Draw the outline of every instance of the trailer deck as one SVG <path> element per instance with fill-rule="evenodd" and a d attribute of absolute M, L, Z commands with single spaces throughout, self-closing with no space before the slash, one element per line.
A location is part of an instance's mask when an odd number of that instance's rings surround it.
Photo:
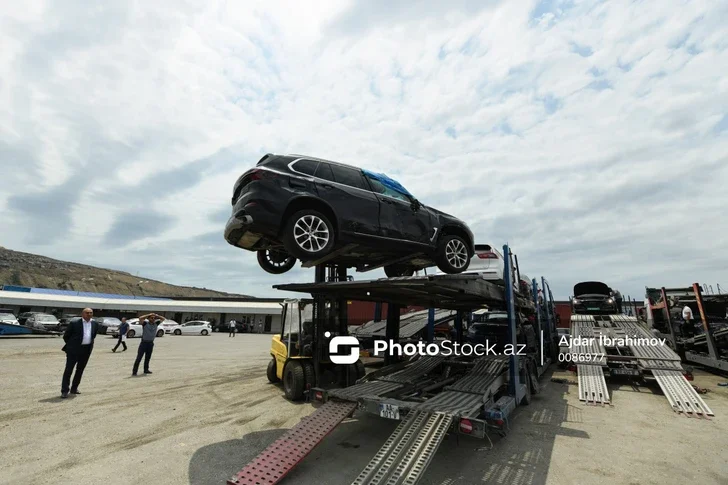
<path fill-rule="evenodd" d="M 685 378 L 679 357 L 668 345 L 650 345 L 638 344 L 638 339 L 652 340 L 656 338 L 633 317 L 622 315 L 609 315 L 601 316 L 577 314 L 571 317 L 572 337 L 587 340 L 572 347 L 572 354 L 577 363 L 577 368 L 580 400 L 588 403 L 605 405 L 610 403 L 609 393 L 605 378 L 605 373 L 609 375 L 625 375 L 644 378 L 652 378 L 656 380 L 674 411 L 687 415 L 710 416 L 714 414 Z M 615 345 L 604 345 L 604 340 Z"/>

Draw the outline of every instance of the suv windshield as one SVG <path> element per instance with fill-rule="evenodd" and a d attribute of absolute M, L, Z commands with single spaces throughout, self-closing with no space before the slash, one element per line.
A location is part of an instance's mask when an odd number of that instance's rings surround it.
<path fill-rule="evenodd" d="M 109 326 L 110 325 L 120 325 L 121 321 L 117 318 L 111 317 L 105 317 L 101 319 L 101 322 L 105 325 Z"/>

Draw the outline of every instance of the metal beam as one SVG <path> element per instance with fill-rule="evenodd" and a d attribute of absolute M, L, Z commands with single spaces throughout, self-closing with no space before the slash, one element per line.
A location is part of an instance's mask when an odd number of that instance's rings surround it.
<path fill-rule="evenodd" d="M 507 244 L 503 246 L 504 262 L 504 277 L 505 283 L 506 305 L 509 323 L 508 328 L 508 343 L 511 344 L 513 349 L 517 349 L 516 328 L 516 311 L 514 297 L 511 267 L 510 263 L 511 257 L 510 247 Z M 521 388 L 519 380 L 518 357 L 514 351 L 509 357 L 509 394 L 514 397 L 519 403 L 521 399 Z"/>
<path fill-rule="evenodd" d="M 387 310 L 386 340 L 393 342 L 399 342 L 400 318 L 400 306 L 389 302 Z M 397 363 L 398 357 L 390 353 L 385 355 L 385 365 L 389 365 Z"/>
<path fill-rule="evenodd" d="M 702 324 L 704 329 L 709 356 L 713 359 L 717 360 L 719 356 L 714 338 L 709 323 L 705 314 L 701 289 L 699 283 L 694 283 L 693 288 L 698 306 Z"/>

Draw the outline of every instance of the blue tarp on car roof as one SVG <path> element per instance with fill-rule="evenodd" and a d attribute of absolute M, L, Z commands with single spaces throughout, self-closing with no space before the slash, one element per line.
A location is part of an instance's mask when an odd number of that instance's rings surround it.
<path fill-rule="evenodd" d="M 414 198 L 414 196 L 405 189 L 400 183 L 384 174 L 372 172 L 367 170 L 362 170 L 366 175 L 378 181 L 387 187 L 391 189 Z"/>

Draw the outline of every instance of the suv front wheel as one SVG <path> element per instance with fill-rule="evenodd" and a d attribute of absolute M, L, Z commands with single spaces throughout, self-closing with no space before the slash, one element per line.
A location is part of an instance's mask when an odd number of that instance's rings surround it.
<path fill-rule="evenodd" d="M 335 241 L 334 227 L 327 217 L 320 212 L 310 209 L 305 209 L 296 212 L 289 220 L 284 231 L 283 240 L 284 245 L 289 253 L 302 261 L 316 260 L 325 256 L 333 249 Z"/>
<path fill-rule="evenodd" d="M 468 268 L 470 261 L 470 253 L 468 249 L 468 245 L 462 237 L 454 235 L 447 235 L 441 239 L 438 245 L 436 257 L 436 262 L 439 269 L 445 273 L 452 274 L 462 273 Z"/>
<path fill-rule="evenodd" d="M 295 267 L 296 259 L 288 254 L 286 251 L 270 249 L 256 251 L 258 262 L 262 269 L 271 274 L 281 274 L 286 272 Z"/>

